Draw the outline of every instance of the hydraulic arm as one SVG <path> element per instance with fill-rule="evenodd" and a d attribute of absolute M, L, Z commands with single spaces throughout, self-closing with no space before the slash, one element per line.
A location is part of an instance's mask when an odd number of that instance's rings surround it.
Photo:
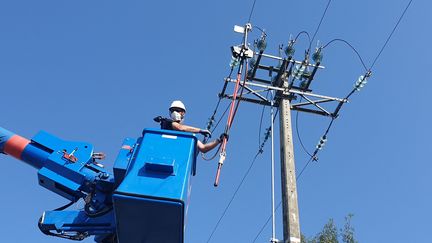
<path fill-rule="evenodd" d="M 67 211 L 65 207 L 43 213 L 39 221 L 39 228 L 44 234 L 75 240 L 81 240 L 89 236 L 95 236 L 95 241 L 110 243 L 157 242 L 182 243 L 184 238 L 184 225 L 190 193 L 191 179 L 196 161 L 195 154 L 196 138 L 193 134 L 173 131 L 144 129 L 142 136 L 136 139 L 126 137 L 116 160 L 112 173 L 104 169 L 97 159 L 101 158 L 101 154 L 93 152 L 93 146 L 87 143 L 64 141 L 46 132 L 42 131 L 29 140 L 0 127 L 0 152 L 16 158 L 38 169 L 38 181 L 40 185 L 71 201 L 70 205 L 81 199 L 86 203 L 83 210 Z"/>

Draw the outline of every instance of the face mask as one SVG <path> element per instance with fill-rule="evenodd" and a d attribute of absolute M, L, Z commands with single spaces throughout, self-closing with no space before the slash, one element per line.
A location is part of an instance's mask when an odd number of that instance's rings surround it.
<path fill-rule="evenodd" d="M 171 112 L 170 116 L 172 120 L 178 122 L 182 123 L 184 118 L 184 116 L 182 116 L 179 112 L 175 111 L 174 111 L 172 112 Z"/>

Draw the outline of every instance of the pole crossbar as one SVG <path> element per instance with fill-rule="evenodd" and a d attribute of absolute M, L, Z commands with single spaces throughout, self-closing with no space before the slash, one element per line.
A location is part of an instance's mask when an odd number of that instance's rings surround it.
<path fill-rule="evenodd" d="M 262 53 L 261 55 L 264 57 L 265 57 L 276 60 L 281 61 L 283 61 L 285 58 L 280 57 L 267 54 Z M 298 64 L 302 64 L 302 63 L 307 66 L 312 67 L 313 67 L 317 64 L 310 64 L 312 63 L 305 64 L 301 61 L 296 61 L 298 60 L 291 59 L 290 62 L 293 63 Z M 318 65 L 317 67 L 321 69 L 325 69 L 325 67 L 324 66 Z M 256 53 L 254 54 L 258 55 L 261 53 Z"/>
<path fill-rule="evenodd" d="M 299 90 L 298 91 L 295 87 L 289 89 L 287 88 L 283 88 L 267 85 L 260 84 L 252 82 L 244 82 L 244 85 L 257 87 L 264 88 L 269 90 L 282 91 L 286 93 L 290 93 L 295 94 L 308 96 L 318 98 L 324 99 L 328 99 L 332 101 L 336 101 L 346 103 L 348 102 L 348 100 L 343 98 L 339 98 L 322 95 L 312 93 Z M 227 77 L 226 81 L 234 83 L 237 81 L 235 80 Z"/>

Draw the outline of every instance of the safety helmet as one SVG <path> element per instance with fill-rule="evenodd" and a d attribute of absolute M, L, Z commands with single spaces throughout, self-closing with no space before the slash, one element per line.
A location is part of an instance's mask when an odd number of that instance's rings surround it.
<path fill-rule="evenodd" d="M 172 102 L 170 108 L 169 107 L 170 115 L 171 119 L 178 122 L 183 123 L 184 119 L 184 114 L 186 111 L 185 105 L 181 101 L 177 100 L 176 100 Z M 184 111 L 184 113 L 179 113 L 182 111 Z"/>
<path fill-rule="evenodd" d="M 178 100 L 176 100 L 172 102 L 170 107 L 169 109 L 171 112 L 173 108 L 179 108 L 185 111 L 183 112 L 186 112 L 186 110 L 185 106 L 182 101 Z"/>

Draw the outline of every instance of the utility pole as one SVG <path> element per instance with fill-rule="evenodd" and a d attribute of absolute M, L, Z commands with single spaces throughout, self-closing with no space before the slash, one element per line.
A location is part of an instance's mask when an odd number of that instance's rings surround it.
<path fill-rule="evenodd" d="M 300 111 L 335 119 L 342 105 L 347 102 L 347 98 L 339 98 L 312 93 L 311 85 L 317 70 L 325 68 L 320 65 L 322 57 L 322 47 L 317 47 L 312 56 L 313 64 L 309 60 L 309 49 L 305 53 L 304 60 L 297 60 L 293 59 L 295 40 L 290 40 L 285 50 L 286 57 L 269 55 L 264 53 L 266 46 L 266 35 L 263 30 L 261 38 L 254 43 L 259 51 L 253 51 L 252 55 L 246 55 L 242 57 L 249 60 L 249 69 L 245 74 L 245 80 L 241 82 L 226 77 L 224 87 L 218 97 L 247 102 L 261 105 L 279 107 L 280 121 L 280 145 L 283 222 L 283 241 L 279 241 L 272 236 L 272 242 L 295 243 L 301 243 L 296 177 L 291 120 L 291 110 Z M 236 91 L 232 96 L 226 93 L 227 83 L 238 83 L 242 89 L 246 90 L 248 94 L 237 96 Z M 238 58 L 239 50 L 251 52 L 246 42 L 239 46 L 231 47 L 233 58 Z M 247 36 L 247 29 L 251 29 L 249 22 L 244 28 L 236 26 L 234 30 Z M 273 91 L 277 94 L 269 99 L 261 93 L 267 91 Z M 263 64 L 263 61 L 276 61 L 277 65 L 271 65 Z M 262 74 L 257 76 L 259 70 Z"/>
<path fill-rule="evenodd" d="M 283 209 L 283 227 L 284 243 L 301 243 L 299 217 L 296 180 L 294 154 L 291 121 L 291 114 L 290 101 L 285 98 L 281 100 L 279 108 L 280 112 L 280 146 L 281 168 L 282 207 Z"/>

